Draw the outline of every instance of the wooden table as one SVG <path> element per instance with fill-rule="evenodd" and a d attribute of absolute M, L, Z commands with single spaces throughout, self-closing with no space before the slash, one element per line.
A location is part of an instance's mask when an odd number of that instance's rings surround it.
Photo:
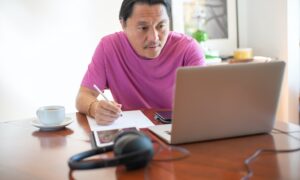
<path fill-rule="evenodd" d="M 13 179 L 84 179 L 126 179 L 130 180 L 139 179 L 162 179 L 166 180 L 171 179 L 240 179 L 246 174 L 246 170 L 243 161 L 252 154 L 259 148 L 278 149 L 288 149 L 300 147 L 300 132 L 294 132 L 289 136 L 285 134 L 277 132 L 270 134 L 251 136 L 236 138 L 180 145 L 190 151 L 190 156 L 181 160 L 164 162 L 152 161 L 147 168 L 127 172 L 121 165 L 117 168 L 108 168 L 92 170 L 74 171 L 70 173 L 67 162 L 70 156 L 80 152 L 91 148 L 90 137 L 90 130 L 85 116 L 77 113 L 72 116 L 76 120 L 65 129 L 51 132 L 43 132 L 30 124 L 30 120 L 24 120 L 0 123 L 0 179 L 8 180 Z M 300 179 L 300 152 L 275 154 L 276 153 L 263 153 L 251 163 L 251 167 L 254 172 L 252 179 Z M 154 110 L 144 110 L 145 115 L 155 123 L 158 124 L 153 118 Z M 158 138 L 146 130 L 145 133 L 149 135 L 153 140 L 158 141 L 166 147 Z M 99 156 L 100 158 L 111 157 L 112 153 Z M 168 151 L 165 151 L 165 156 L 168 156 Z"/>

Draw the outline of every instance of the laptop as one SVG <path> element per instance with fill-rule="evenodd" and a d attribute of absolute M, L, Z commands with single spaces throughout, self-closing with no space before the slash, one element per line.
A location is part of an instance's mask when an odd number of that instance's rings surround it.
<path fill-rule="evenodd" d="M 177 70 L 176 80 L 176 84 L 172 117 L 172 124 L 156 125 L 148 129 L 165 141 L 170 144 L 178 144 L 211 140 L 257 134 L 264 133 L 268 133 L 272 130 L 274 123 L 283 79 L 285 63 L 282 61 L 272 61 L 265 63 L 246 63 L 208 66 L 204 67 L 182 67 Z"/>

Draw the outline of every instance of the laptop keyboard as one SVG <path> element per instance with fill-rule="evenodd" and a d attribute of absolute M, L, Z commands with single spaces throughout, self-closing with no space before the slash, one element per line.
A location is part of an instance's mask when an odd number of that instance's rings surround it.
<path fill-rule="evenodd" d="M 171 135 L 171 131 L 168 130 L 164 132 L 167 133 L 165 134 Z"/>

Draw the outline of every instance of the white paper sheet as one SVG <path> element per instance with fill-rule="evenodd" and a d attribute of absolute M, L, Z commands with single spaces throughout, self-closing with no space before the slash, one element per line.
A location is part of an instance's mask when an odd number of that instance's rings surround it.
<path fill-rule="evenodd" d="M 142 128 L 144 128 L 152 126 L 154 126 L 154 124 L 139 110 L 136 110 L 132 111 L 124 111 L 122 112 L 123 116 L 118 118 L 113 124 L 109 125 L 98 125 L 93 118 L 87 116 L 88 122 L 92 131 L 99 131 L 104 130 L 119 129 L 123 128 L 136 127 L 137 129 Z"/>

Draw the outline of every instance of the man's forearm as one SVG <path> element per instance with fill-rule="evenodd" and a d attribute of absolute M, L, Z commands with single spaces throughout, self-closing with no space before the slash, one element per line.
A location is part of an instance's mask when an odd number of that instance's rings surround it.
<path fill-rule="evenodd" d="M 79 112 L 82 113 L 89 115 L 92 115 L 90 114 L 93 103 L 93 102 L 97 101 L 97 95 L 90 90 L 88 90 L 85 88 L 81 88 L 77 96 L 76 101 L 76 107 Z"/>

